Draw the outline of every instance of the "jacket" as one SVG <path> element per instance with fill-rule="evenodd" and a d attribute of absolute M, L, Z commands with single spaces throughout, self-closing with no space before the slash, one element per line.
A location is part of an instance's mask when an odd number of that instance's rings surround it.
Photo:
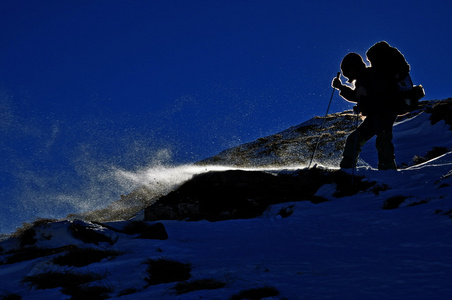
<path fill-rule="evenodd" d="M 397 87 L 392 85 L 389 79 L 382 75 L 382 74 L 378 69 L 372 68 L 366 68 L 364 72 L 355 80 L 355 88 L 353 89 L 347 86 L 343 86 L 340 90 L 340 95 L 349 102 L 357 103 L 358 112 L 365 116 L 372 114 L 394 114 L 396 109 L 394 105 L 396 96 L 398 96 Z"/>

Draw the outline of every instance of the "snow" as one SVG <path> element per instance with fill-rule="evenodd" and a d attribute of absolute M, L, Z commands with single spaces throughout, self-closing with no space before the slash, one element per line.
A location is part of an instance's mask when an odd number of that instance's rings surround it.
<path fill-rule="evenodd" d="M 403 163 L 408 165 L 412 164 L 412 160 L 415 155 L 424 155 L 434 147 L 441 147 L 452 148 L 452 130 L 449 130 L 450 126 L 443 121 L 438 122 L 434 125 L 431 125 L 429 120 L 430 114 L 423 112 L 410 119 L 407 119 L 394 125 L 393 136 L 393 142 L 395 149 L 396 162 L 399 166 Z M 363 148 L 361 155 L 361 158 L 367 163 L 377 167 L 377 158 L 375 148 L 375 137 L 367 142 Z"/>
<path fill-rule="evenodd" d="M 337 199 L 330 196 L 331 201 L 320 204 L 306 202 L 286 203 L 272 207 L 261 217 L 248 220 L 234 220 L 218 222 L 206 222 L 163 221 L 169 236 L 168 240 L 143 240 L 120 233 L 115 245 L 101 244 L 100 248 L 112 248 L 126 253 L 111 260 L 106 260 L 76 269 L 56 266 L 46 257 L 10 265 L 4 265 L 0 267 L 1 292 L 17 293 L 24 299 L 65 299 L 63 295 L 54 290 L 35 290 L 20 282 L 24 276 L 48 271 L 93 272 L 106 275 L 105 279 L 98 281 L 95 285 L 114 287 L 117 293 L 134 287 L 137 291 L 134 295 L 117 297 L 112 293 L 112 299 L 226 299 L 241 290 L 264 286 L 275 286 L 280 292 L 280 299 L 387 299 L 448 299 L 452 290 L 450 283 L 452 271 L 452 218 L 434 212 L 452 208 L 450 198 L 452 182 L 450 177 L 443 180 L 451 185 L 444 188 L 435 187 L 435 183 L 452 168 L 452 153 L 421 167 L 397 172 L 379 172 L 371 170 L 360 170 L 369 180 L 390 183 L 390 189 L 379 194 L 363 193 L 355 196 Z M 172 294 L 172 283 L 146 287 L 144 262 L 149 258 L 161 257 L 192 263 L 192 279 L 215 279 L 226 282 L 226 287 L 218 290 L 201 290 L 178 296 Z M 398 194 L 414 196 L 417 200 L 428 199 L 429 203 L 390 210 L 383 210 L 382 205 L 385 199 Z M 77 240 L 67 241 L 63 222 L 49 227 L 47 233 L 56 235 L 50 240 L 40 239 L 39 247 L 57 247 L 64 243 L 77 243 Z M 282 219 L 277 213 L 281 208 L 291 206 L 294 214 Z M 334 187 L 330 185 L 323 188 L 322 195 L 332 194 Z"/>
<path fill-rule="evenodd" d="M 427 162 L 398 171 L 377 171 L 364 165 L 359 167 L 356 174 L 376 183 L 381 189 L 377 194 L 371 191 L 362 192 L 350 197 L 336 198 L 332 196 L 336 188 L 334 184 L 323 185 L 316 194 L 326 198 L 328 202 L 314 204 L 308 201 L 285 203 L 271 206 L 260 218 L 211 222 L 162 221 L 168 233 L 169 240 L 156 240 L 138 239 L 136 235 L 127 235 L 98 226 L 97 229 L 116 241 L 112 246 L 108 243 L 86 244 L 68 234 L 69 220 L 43 226 L 37 233 L 37 247 L 54 248 L 69 244 L 101 249 L 122 251 L 122 255 L 78 268 L 55 265 L 51 259 L 62 253 L 13 264 L 0 264 L 0 295 L 18 294 L 24 299 L 70 299 L 58 289 L 38 290 L 21 281 L 26 276 L 51 272 L 97 273 L 104 277 L 90 285 L 111 287 L 110 299 L 227 299 L 243 290 L 267 286 L 275 287 L 281 293 L 272 299 L 449 299 L 452 292 L 452 221 L 450 213 L 452 209 L 452 151 Z M 398 159 L 404 163 L 436 146 L 452 147 L 451 132 L 443 121 L 430 126 L 425 113 L 396 125 L 394 132 Z M 165 258 L 192 264 L 191 279 L 215 279 L 226 283 L 225 287 L 213 290 L 201 290 L 179 295 L 174 295 L 174 282 L 147 286 L 146 261 L 151 258 Z M 385 200 L 396 196 L 405 196 L 407 200 L 395 209 L 382 209 Z M 374 145 L 369 141 L 361 156 L 367 163 L 375 153 Z M 4 253 L 18 247 L 17 240 L 8 239 L 0 243 Z M 294 212 L 284 219 L 278 213 L 284 207 Z M 127 221 L 106 223 L 111 227 L 122 228 Z M 145 180 L 147 174 L 135 174 L 134 180 Z M 294 170 L 287 169 L 280 172 L 290 173 Z M 127 289 L 134 293 L 122 295 Z"/>

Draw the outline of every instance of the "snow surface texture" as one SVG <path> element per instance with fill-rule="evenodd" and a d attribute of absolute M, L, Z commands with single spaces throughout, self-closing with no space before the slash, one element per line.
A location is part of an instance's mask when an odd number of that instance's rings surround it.
<path fill-rule="evenodd" d="M 124 228 L 133 221 L 110 222 L 100 225 L 77 221 L 43 222 L 21 238 L 13 238 L 0 242 L 0 295 L 28 299 L 69 299 L 70 290 L 61 286 L 39 289 L 25 278 L 38 278 L 47 274 L 94 275 L 93 279 L 75 288 L 92 296 L 98 291 L 97 298 L 126 299 L 242 299 L 240 293 L 252 289 L 265 288 L 261 298 L 274 299 L 450 299 L 452 272 L 452 130 L 443 120 L 432 126 L 427 114 L 423 113 L 398 123 L 394 131 L 398 163 L 406 163 L 408 167 L 398 171 L 376 171 L 371 157 L 376 156 L 373 143 L 369 141 L 362 153 L 363 162 L 356 173 L 376 183 L 373 188 L 349 197 L 335 198 L 336 184 L 323 185 L 316 194 L 330 201 L 316 204 L 306 201 L 283 203 L 269 207 L 263 215 L 257 218 L 209 222 L 161 221 L 167 231 L 168 239 L 143 239 L 137 234 L 125 233 Z M 194 287 L 176 295 L 177 282 L 150 284 L 148 268 L 150 259 L 167 259 L 191 265 L 190 278 L 180 281 Z M 54 259 L 69 252 L 72 247 L 95 249 L 110 253 L 105 259 L 82 266 L 60 266 Z M 103 242 L 83 241 L 74 234 L 74 223 L 104 236 Z M 434 147 L 449 148 L 444 154 L 417 165 L 410 163 L 414 155 L 423 155 Z M 25 248 L 35 253 L 44 249 L 54 249 L 44 255 L 12 263 L 11 256 L 24 253 Z M 269 172 L 296 173 L 290 169 Z M 201 282 L 222 283 L 218 285 L 202 285 Z"/>

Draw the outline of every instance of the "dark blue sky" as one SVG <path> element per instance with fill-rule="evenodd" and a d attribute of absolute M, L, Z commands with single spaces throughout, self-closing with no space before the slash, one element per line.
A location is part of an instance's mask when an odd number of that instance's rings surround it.
<path fill-rule="evenodd" d="M 36 191 L 55 190 L 66 193 L 87 183 L 94 185 L 97 170 L 115 166 L 132 169 L 146 166 L 162 156 L 170 163 L 192 162 L 215 154 L 227 148 L 275 133 L 325 112 L 331 92 L 330 82 L 338 71 L 342 57 L 352 51 L 362 54 L 377 41 L 385 40 L 402 51 L 412 67 L 413 82 L 424 85 L 427 94 L 426 99 L 441 99 L 451 97 L 451 20 L 452 2 L 445 0 L 421 1 L 307 1 L 158 1 L 132 0 L 67 1 L 55 0 L 43 1 L 1 0 L 0 5 L 0 121 L 1 193 L 0 204 L 32 195 Z M 330 112 L 349 109 L 350 105 L 336 96 Z"/>

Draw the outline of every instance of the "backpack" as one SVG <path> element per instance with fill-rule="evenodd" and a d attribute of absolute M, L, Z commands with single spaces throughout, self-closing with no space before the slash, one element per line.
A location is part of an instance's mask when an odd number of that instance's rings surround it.
<path fill-rule="evenodd" d="M 419 104 L 419 100 L 425 96 L 425 92 L 422 85 L 413 85 L 411 78 L 408 73 L 404 78 L 397 80 L 398 97 L 396 97 L 396 111 L 398 115 L 403 115 L 408 113 L 418 108 Z"/>
<path fill-rule="evenodd" d="M 402 115 L 414 110 L 418 108 L 419 100 L 425 96 L 425 93 L 422 85 L 414 86 L 409 74 L 410 66 L 406 61 L 402 53 L 396 48 L 390 46 L 386 41 L 381 41 L 372 46 L 366 53 L 367 58 L 373 68 L 378 69 L 385 78 L 387 78 L 388 85 L 392 87 L 391 90 L 394 95 L 391 99 L 391 104 L 397 114 Z"/>

